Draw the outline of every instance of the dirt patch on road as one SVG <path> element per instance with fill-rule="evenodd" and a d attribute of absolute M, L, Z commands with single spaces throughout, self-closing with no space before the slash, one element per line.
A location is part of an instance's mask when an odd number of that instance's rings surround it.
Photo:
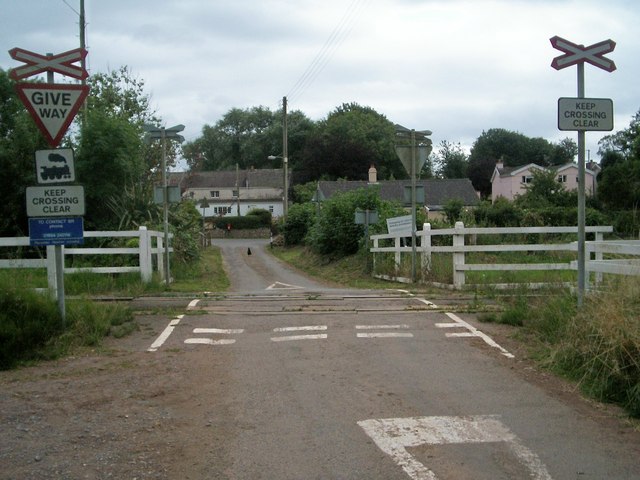
<path fill-rule="evenodd" d="M 165 352 L 161 355 L 144 351 L 131 351 L 128 346 L 143 343 L 150 333 L 165 327 L 160 320 L 142 320 L 143 329 L 127 339 L 109 341 L 102 352 L 86 352 L 82 355 L 0 374 L 0 479 L 133 479 L 212 478 L 205 473 L 225 468 L 225 456 L 221 440 L 229 434 L 222 425 L 213 425 L 209 419 L 215 407 L 217 417 L 225 407 L 223 395 L 224 369 L 218 368 L 223 358 L 185 351 Z M 148 323 L 158 322 L 157 329 Z"/>

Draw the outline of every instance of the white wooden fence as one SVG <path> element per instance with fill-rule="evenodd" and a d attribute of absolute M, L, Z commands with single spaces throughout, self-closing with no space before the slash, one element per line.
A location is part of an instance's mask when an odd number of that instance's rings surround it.
<path fill-rule="evenodd" d="M 498 241 L 494 244 L 465 244 L 465 238 L 475 239 L 479 235 L 493 235 L 497 236 L 543 234 L 577 234 L 577 227 L 468 228 L 464 227 L 463 222 L 457 222 L 454 228 L 432 230 L 430 224 L 424 224 L 423 230 L 417 232 L 417 252 L 423 272 L 429 272 L 432 264 L 432 253 L 452 253 L 453 288 L 462 289 L 466 283 L 465 273 L 469 271 L 490 271 L 577 270 L 577 262 L 551 263 L 484 264 L 466 263 L 465 254 L 475 252 L 550 252 L 554 251 L 577 252 L 577 242 L 534 244 L 505 244 Z M 640 256 L 640 241 L 604 241 L 603 235 L 613 231 L 612 226 L 588 226 L 585 232 L 595 234 L 595 241 L 589 241 L 586 246 L 587 258 L 586 267 L 587 273 L 596 272 L 595 282 L 601 281 L 602 273 L 625 275 L 640 275 L 640 260 L 626 258 L 617 260 L 604 259 L 604 254 L 611 254 L 629 256 Z M 369 249 L 373 254 L 374 273 L 375 277 L 410 283 L 411 279 L 400 276 L 401 255 L 412 255 L 412 246 L 402 246 L 402 240 L 407 236 L 400 234 L 372 235 L 373 247 Z M 390 274 L 375 274 L 378 262 L 376 255 L 394 253 L 395 271 Z M 452 245 L 432 245 L 432 239 L 438 236 L 452 236 Z M 393 240 L 393 246 L 381 246 L 381 243 L 389 243 Z"/>
<path fill-rule="evenodd" d="M 139 272 L 144 283 L 151 282 L 154 264 L 161 277 L 164 273 L 164 259 L 163 232 L 147 230 L 146 226 L 141 226 L 138 230 L 124 231 L 84 231 L 84 238 L 138 238 L 138 247 L 130 247 L 90 248 L 80 246 L 76 247 L 62 248 L 63 256 L 72 255 L 136 255 L 138 259 L 138 266 L 64 268 L 65 273 L 87 272 L 100 273 L 112 273 Z M 55 290 L 55 276 L 53 246 L 48 246 L 46 250 L 47 258 L 33 259 L 0 259 L 0 268 L 46 268 L 49 287 Z M 5 237 L 0 239 L 0 247 L 29 246 L 29 237 Z M 171 253 L 174 248 L 168 249 Z"/>

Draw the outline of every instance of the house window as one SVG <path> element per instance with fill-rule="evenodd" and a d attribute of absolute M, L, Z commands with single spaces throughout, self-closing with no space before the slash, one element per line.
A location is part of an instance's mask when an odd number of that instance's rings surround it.
<path fill-rule="evenodd" d="M 238 197 L 239 195 L 239 190 L 233 190 L 232 195 L 234 197 Z"/>
<path fill-rule="evenodd" d="M 521 183 L 526 184 L 528 184 L 532 182 L 533 181 L 533 177 L 531 176 L 522 176 L 522 178 Z"/>
<path fill-rule="evenodd" d="M 561 183 L 566 183 L 567 181 L 567 176 L 565 175 L 559 175 L 557 179 L 558 182 Z"/>
<path fill-rule="evenodd" d="M 268 209 L 270 213 L 272 213 L 273 215 L 274 211 L 274 207 L 273 205 L 269 205 Z"/>
<path fill-rule="evenodd" d="M 220 194 L 220 192 L 218 191 L 210 191 L 210 196 L 213 198 L 219 198 Z"/>

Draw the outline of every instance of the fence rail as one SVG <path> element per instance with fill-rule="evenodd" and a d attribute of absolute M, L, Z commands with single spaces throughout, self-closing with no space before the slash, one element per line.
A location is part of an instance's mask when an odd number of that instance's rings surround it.
<path fill-rule="evenodd" d="M 138 238 L 138 247 L 105 247 L 101 248 L 79 247 L 62 248 L 63 256 L 76 255 L 133 255 L 138 257 L 138 265 L 132 266 L 108 267 L 65 267 L 65 273 L 89 272 L 96 273 L 116 273 L 139 272 L 144 283 L 150 282 L 153 276 L 154 264 L 162 279 L 164 272 L 164 257 L 163 232 L 147 230 L 146 226 L 141 226 L 138 230 L 120 231 L 84 231 L 84 238 Z M 55 283 L 53 246 L 46 246 L 46 258 L 34 259 L 0 259 L 0 268 L 46 268 L 49 288 L 55 290 Z M 29 237 L 2 237 L 0 241 L 0 247 L 17 247 L 30 246 Z M 172 252 L 174 248 L 170 247 L 168 251 Z"/>
<path fill-rule="evenodd" d="M 550 263 L 467 263 L 466 254 L 481 252 L 577 252 L 577 242 L 541 243 L 500 243 L 476 245 L 474 241 L 478 235 L 503 237 L 507 235 L 564 234 L 577 234 L 577 227 L 572 226 L 560 227 L 551 227 L 465 228 L 462 222 L 457 222 L 455 228 L 432 230 L 430 224 L 424 224 L 422 231 L 418 231 L 416 250 L 420 257 L 421 272 L 429 272 L 432 264 L 432 255 L 440 253 L 452 254 L 453 288 L 462 289 L 466 283 L 466 271 L 544 271 L 577 270 L 577 261 Z M 603 273 L 622 275 L 640 275 L 640 241 L 604 241 L 604 234 L 613 232 L 612 226 L 587 226 L 586 232 L 594 235 L 595 241 L 587 242 L 586 249 L 588 256 L 586 271 L 596 273 L 595 281 L 600 282 Z M 403 246 L 402 242 L 407 234 L 383 234 L 370 236 L 374 246 L 369 250 L 373 254 L 374 276 L 405 282 L 411 282 L 409 278 L 400 275 L 402 255 L 412 255 L 412 246 Z M 376 273 L 379 254 L 394 254 L 394 271 L 381 274 Z M 451 236 L 451 245 L 432 245 L 435 237 Z M 638 259 L 630 258 L 604 259 L 605 254 L 628 257 L 638 256 Z M 382 246 L 381 243 L 393 241 L 393 246 Z M 464 238 L 470 238 L 470 242 L 466 243 Z"/>

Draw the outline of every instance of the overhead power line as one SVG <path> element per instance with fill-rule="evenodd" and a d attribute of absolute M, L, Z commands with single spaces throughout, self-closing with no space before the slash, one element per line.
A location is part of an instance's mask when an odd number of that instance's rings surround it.
<path fill-rule="evenodd" d="M 348 37 L 354 26 L 360 11 L 367 0 L 352 0 L 349 6 L 343 15 L 341 19 L 307 68 L 290 90 L 287 96 L 290 99 L 300 97 L 314 81 L 322 71 L 336 51 Z"/>

